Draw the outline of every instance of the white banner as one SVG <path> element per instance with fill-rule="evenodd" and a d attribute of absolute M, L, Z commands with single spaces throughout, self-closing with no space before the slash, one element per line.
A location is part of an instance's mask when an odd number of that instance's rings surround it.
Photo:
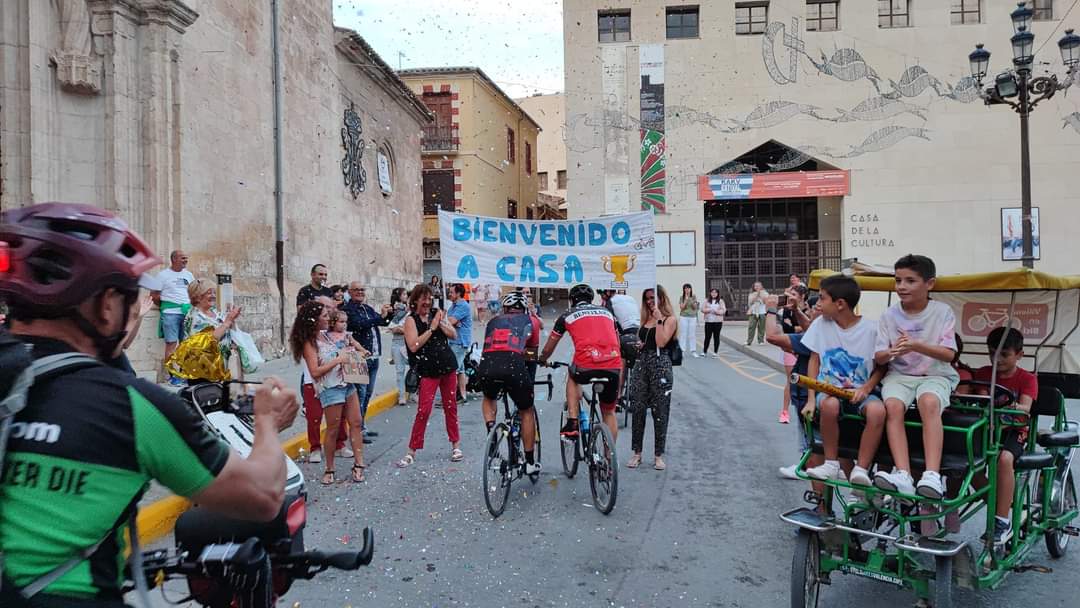
<path fill-rule="evenodd" d="M 502 285 L 565 288 L 578 283 L 587 283 L 595 289 L 642 289 L 655 286 L 656 280 L 653 214 L 646 212 L 580 220 L 536 221 L 465 215 L 439 210 L 442 275 L 445 282 L 493 283 Z"/>

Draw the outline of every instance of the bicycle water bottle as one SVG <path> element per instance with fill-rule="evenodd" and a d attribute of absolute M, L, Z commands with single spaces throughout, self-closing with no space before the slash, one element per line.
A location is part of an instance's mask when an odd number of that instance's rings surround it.
<path fill-rule="evenodd" d="M 520 421 L 519 417 L 515 416 L 512 421 L 511 428 L 511 436 L 512 440 L 516 442 L 519 436 L 520 432 Z"/>
<path fill-rule="evenodd" d="M 579 425 L 582 433 L 587 434 L 589 431 L 589 415 L 583 407 L 579 411 Z"/>

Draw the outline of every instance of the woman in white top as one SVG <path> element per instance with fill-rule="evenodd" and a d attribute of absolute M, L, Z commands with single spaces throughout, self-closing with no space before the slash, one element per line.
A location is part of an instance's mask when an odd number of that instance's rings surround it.
<path fill-rule="evenodd" d="M 712 288 L 709 292 L 703 307 L 705 331 L 703 354 L 708 354 L 710 340 L 714 341 L 712 357 L 719 358 L 718 352 L 722 327 L 726 311 L 726 305 L 718 289 Z"/>

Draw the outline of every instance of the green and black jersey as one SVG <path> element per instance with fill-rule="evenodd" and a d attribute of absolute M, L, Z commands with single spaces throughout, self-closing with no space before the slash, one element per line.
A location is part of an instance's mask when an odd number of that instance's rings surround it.
<path fill-rule="evenodd" d="M 228 447 L 207 428 L 201 417 L 177 397 L 152 384 L 103 365 L 80 369 L 35 384 L 30 390 L 26 408 L 15 418 L 0 481 L 0 547 L 4 555 L 4 577 L 19 587 L 27 585 L 102 539 L 123 516 L 125 509 L 146 490 L 148 480 L 154 479 L 181 496 L 193 496 L 208 486 L 224 466 L 229 454 Z M 104 599 L 118 598 L 125 550 L 125 524 L 90 557 L 47 588 L 45 594 Z M 35 358 L 74 350 L 67 344 L 53 340 L 23 338 L 32 345 Z"/>

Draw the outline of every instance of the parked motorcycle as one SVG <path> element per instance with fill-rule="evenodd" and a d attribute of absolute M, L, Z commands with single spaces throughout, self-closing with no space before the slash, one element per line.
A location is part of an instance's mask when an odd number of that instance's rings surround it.
<path fill-rule="evenodd" d="M 247 457 L 251 450 L 254 442 L 254 420 L 253 395 L 243 393 L 233 396 L 231 389 L 232 385 L 251 384 L 255 383 L 232 380 L 224 382 L 198 382 L 180 389 L 179 396 L 194 407 L 205 419 L 209 427 L 215 431 L 235 450 L 243 457 Z M 305 477 L 300 469 L 292 459 L 285 455 L 287 469 L 285 490 L 287 495 L 303 493 Z"/>

